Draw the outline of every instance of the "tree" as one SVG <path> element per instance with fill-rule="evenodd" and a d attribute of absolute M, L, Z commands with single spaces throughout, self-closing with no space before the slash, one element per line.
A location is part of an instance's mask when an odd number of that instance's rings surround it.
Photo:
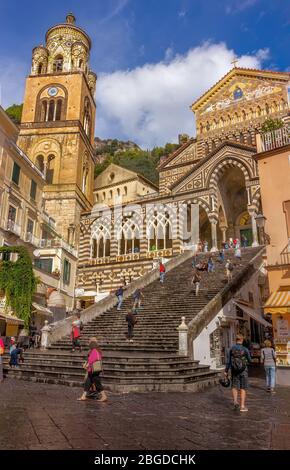
<path fill-rule="evenodd" d="M 282 128 L 284 125 L 283 121 L 280 119 L 274 119 L 268 118 L 263 124 L 261 128 L 261 131 L 264 135 L 264 133 L 271 132 L 278 129 Z"/>
<path fill-rule="evenodd" d="M 32 297 L 36 289 L 37 281 L 33 271 L 32 262 L 28 252 L 24 246 L 4 246 L 0 248 L 0 253 L 2 253 L 2 260 L 0 263 L 0 289 L 5 291 L 6 303 L 20 319 L 24 320 L 24 325 L 27 330 L 29 326 L 31 314 Z M 16 253 L 18 256 L 16 261 L 11 261 L 10 257 L 12 253 Z"/>
<path fill-rule="evenodd" d="M 136 148 L 132 148 L 125 150 L 114 150 L 116 147 L 116 140 L 113 140 L 111 146 L 109 146 L 107 157 L 102 163 L 96 165 L 95 172 L 95 176 L 97 176 L 105 170 L 110 163 L 113 163 L 140 174 L 152 182 L 158 185 L 158 172 L 156 168 L 159 162 L 161 157 L 166 156 L 175 151 L 180 146 L 177 144 L 168 143 L 163 147 L 155 147 L 151 150 L 144 150 Z"/>
<path fill-rule="evenodd" d="M 23 104 L 13 104 L 13 105 L 7 108 L 6 111 L 7 114 L 16 125 L 20 124 L 21 120 L 22 112 L 23 108 Z"/>

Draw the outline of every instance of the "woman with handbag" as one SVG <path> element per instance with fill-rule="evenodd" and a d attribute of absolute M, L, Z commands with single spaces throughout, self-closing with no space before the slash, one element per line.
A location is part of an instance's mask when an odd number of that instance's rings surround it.
<path fill-rule="evenodd" d="M 88 359 L 83 366 L 86 371 L 85 381 L 84 386 L 84 391 L 82 395 L 78 400 L 81 401 L 86 400 L 91 389 L 94 387 L 95 391 L 100 393 L 98 400 L 97 401 L 107 401 L 107 396 L 103 389 L 101 381 L 100 374 L 102 371 L 102 353 L 98 345 L 96 338 L 91 338 L 89 344 L 89 348 Z"/>
<path fill-rule="evenodd" d="M 0 384 L 3 380 L 3 369 L 2 356 L 4 353 L 4 343 L 1 337 L 0 338 Z"/>

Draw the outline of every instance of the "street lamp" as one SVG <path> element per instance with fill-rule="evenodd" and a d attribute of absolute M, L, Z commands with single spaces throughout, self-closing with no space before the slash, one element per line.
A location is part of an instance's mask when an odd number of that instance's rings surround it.
<path fill-rule="evenodd" d="M 267 219 L 266 218 L 263 214 L 259 213 L 255 218 L 257 227 L 258 228 L 260 233 L 261 243 L 263 245 L 265 245 L 265 233 L 264 229 L 265 227 L 265 223 Z"/>

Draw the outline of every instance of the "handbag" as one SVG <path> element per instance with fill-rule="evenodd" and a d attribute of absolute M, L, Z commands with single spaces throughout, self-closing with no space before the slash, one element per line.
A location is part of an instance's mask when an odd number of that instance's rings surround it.
<path fill-rule="evenodd" d="M 102 362 L 103 361 L 99 360 L 92 363 L 91 367 L 92 369 L 92 373 L 101 372 L 102 370 Z M 89 366 L 88 362 L 86 362 L 83 364 L 83 368 L 87 370 L 87 369 Z"/>
<path fill-rule="evenodd" d="M 100 360 L 96 361 L 92 364 L 92 371 L 93 373 L 97 372 L 101 372 L 102 370 L 102 361 Z"/>

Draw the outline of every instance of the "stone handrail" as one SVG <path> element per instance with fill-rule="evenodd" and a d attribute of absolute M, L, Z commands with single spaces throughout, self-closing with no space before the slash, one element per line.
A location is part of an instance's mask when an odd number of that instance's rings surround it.
<path fill-rule="evenodd" d="M 112 308 L 116 305 L 116 298 L 115 294 L 111 294 L 96 304 L 89 307 L 82 312 L 81 317 L 82 322 L 85 324 Z M 47 345 L 48 346 L 53 343 L 69 334 L 70 334 L 72 326 L 72 315 L 62 320 L 49 325 L 49 331 Z M 159 278 L 159 269 L 155 267 L 155 269 L 134 281 L 124 290 L 124 299 L 130 297 L 137 288 L 141 289 Z M 187 251 L 182 254 L 171 259 L 166 264 L 166 272 L 170 271 L 181 264 L 185 261 L 193 256 L 193 251 Z"/>
<path fill-rule="evenodd" d="M 201 332 L 214 318 L 223 307 L 241 288 L 252 276 L 256 271 L 260 269 L 263 262 L 262 255 L 265 251 L 264 246 L 252 259 L 247 266 L 246 266 L 235 276 L 231 282 L 227 283 L 224 287 L 191 321 L 188 325 L 188 348 L 189 356 L 193 357 L 193 341 Z"/>

